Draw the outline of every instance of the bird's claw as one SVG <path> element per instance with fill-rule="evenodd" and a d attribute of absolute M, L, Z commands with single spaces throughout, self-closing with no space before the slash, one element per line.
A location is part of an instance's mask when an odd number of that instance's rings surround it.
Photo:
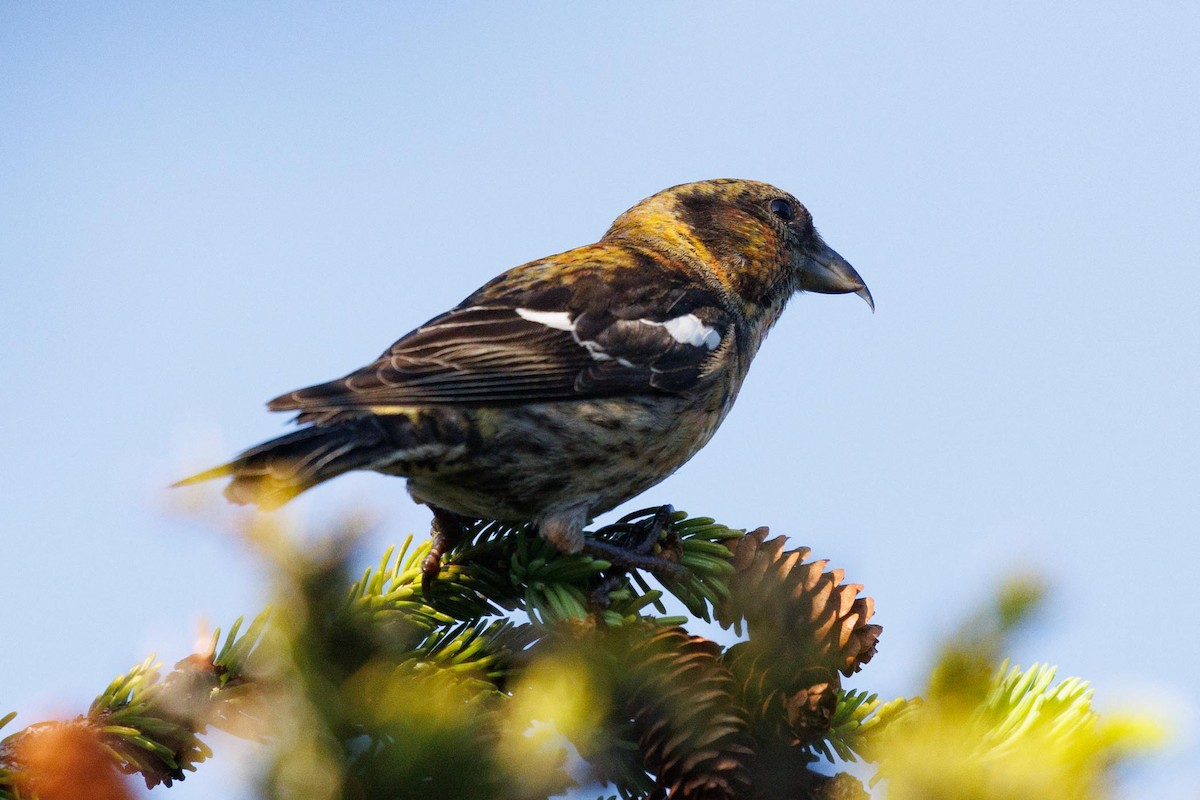
<path fill-rule="evenodd" d="M 427 603 L 431 598 L 433 583 L 440 574 L 442 558 L 461 538 L 464 532 L 463 520 L 457 515 L 438 508 L 433 508 L 434 518 L 431 524 L 431 544 L 428 554 L 422 559 L 420 567 L 422 594 Z"/>
<path fill-rule="evenodd" d="M 605 577 L 601 583 L 588 594 L 588 607 L 593 610 L 606 610 L 612 605 L 611 592 L 623 586 L 626 581 L 626 575 L 622 572 Z"/>
<path fill-rule="evenodd" d="M 430 553 L 420 563 L 421 577 L 421 588 L 423 598 L 427 601 L 431 600 L 432 585 L 440 573 L 441 565 L 441 556 L 445 549 L 444 538 L 435 535 L 431 547 Z"/>
<path fill-rule="evenodd" d="M 674 507 L 668 504 L 658 508 L 647 523 L 643 523 L 645 530 L 642 540 L 635 545 L 634 550 L 642 555 L 651 553 L 664 533 L 668 534 L 668 547 L 671 543 L 671 536 L 674 532 L 673 525 Z"/>

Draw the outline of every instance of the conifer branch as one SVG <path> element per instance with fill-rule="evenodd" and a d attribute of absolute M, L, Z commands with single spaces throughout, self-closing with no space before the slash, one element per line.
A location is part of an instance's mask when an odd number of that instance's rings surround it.
<path fill-rule="evenodd" d="M 747 535 L 706 518 L 646 508 L 592 534 L 614 548 L 634 548 L 682 568 L 653 588 L 644 576 L 590 554 L 562 554 L 528 527 L 472 521 L 426 591 L 421 566 L 431 546 L 409 538 L 352 579 L 348 546 L 301 547 L 276 531 L 254 532 L 279 581 L 276 604 L 242 631 L 242 619 L 165 675 L 152 657 L 118 678 L 74 721 L 33 725 L 0 741 L 0 800 L 35 798 L 54 774 L 85 778 L 39 744 L 68 733 L 75 753 L 92 752 L 87 780 L 102 780 L 104 769 L 140 774 L 148 787 L 180 780 L 213 754 L 203 740 L 210 726 L 265 743 L 264 798 L 283 798 L 319 785 L 344 796 L 480 796 L 516 800 L 546 798 L 580 781 L 606 782 L 624 800 L 716 798 L 862 798 L 866 789 L 849 775 L 825 776 L 811 769 L 815 761 L 876 763 L 895 797 L 951 797 L 930 784 L 927 773 L 979 781 L 981 799 L 993 798 L 972 764 L 1008 769 L 1040 756 L 1061 797 L 1098 796 L 1109 767 L 1147 735 L 1127 720 L 1102 721 L 1090 706 L 1091 689 L 1073 678 L 1053 685 L 1054 669 L 996 667 L 1007 633 L 1036 607 L 1039 593 L 1027 583 L 1008 590 L 943 650 L 924 700 L 882 703 L 876 695 L 841 686 L 873 658 L 882 628 L 871 622 L 874 604 L 840 572 L 761 528 Z M 742 640 L 727 647 L 687 631 L 698 618 L 741 632 Z M 567 771 L 568 742 L 587 768 Z M 687 615 L 666 615 L 668 594 L 684 605 Z"/>

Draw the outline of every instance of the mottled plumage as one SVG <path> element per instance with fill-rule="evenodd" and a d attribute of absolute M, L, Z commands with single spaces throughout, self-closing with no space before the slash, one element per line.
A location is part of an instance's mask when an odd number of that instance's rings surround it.
<path fill-rule="evenodd" d="M 288 393 L 269 402 L 272 411 L 296 411 L 304 428 L 246 451 L 232 462 L 183 482 L 233 476 L 226 493 L 231 500 L 275 507 L 308 488 L 349 470 L 366 469 L 406 477 L 414 499 L 463 517 L 537 523 L 541 532 L 566 551 L 579 550 L 585 523 L 669 476 L 708 441 L 731 407 L 755 353 L 789 298 L 799 290 L 871 296 L 855 271 L 820 239 L 805 208 L 782 190 L 754 181 L 717 180 L 681 185 L 652 196 L 621 215 L 599 242 L 520 266 L 493 279 L 458 305 L 400 339 L 373 363 L 341 379 Z"/>

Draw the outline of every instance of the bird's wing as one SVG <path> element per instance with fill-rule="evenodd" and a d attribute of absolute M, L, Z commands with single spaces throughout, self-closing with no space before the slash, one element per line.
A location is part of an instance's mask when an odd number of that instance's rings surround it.
<path fill-rule="evenodd" d="M 732 316 L 718 304 L 717 298 L 707 290 L 683 287 L 660 294 L 653 310 L 646 303 L 618 305 L 592 291 L 584 308 L 575 303 L 550 304 L 551 296 L 541 296 L 533 308 L 501 298 L 499 302 L 472 304 L 473 296 L 461 306 L 435 318 L 398 341 L 374 363 L 341 379 L 285 394 L 268 404 L 272 410 L 324 411 L 434 404 L 482 405 L 686 391 L 711 372 L 729 353 L 734 335 Z"/>

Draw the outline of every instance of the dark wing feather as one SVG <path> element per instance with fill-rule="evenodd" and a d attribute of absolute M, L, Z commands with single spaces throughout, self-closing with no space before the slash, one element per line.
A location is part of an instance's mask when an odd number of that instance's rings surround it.
<path fill-rule="evenodd" d="M 722 357 L 728 348 L 716 349 L 712 338 L 705 342 L 680 341 L 680 330 L 660 323 L 690 315 L 721 340 L 732 335 L 730 315 L 711 303 L 711 294 L 692 290 L 693 298 L 680 293 L 661 320 L 646 308 L 611 308 L 603 302 L 592 310 L 538 309 L 530 319 L 518 312 L 519 305 L 465 305 L 437 317 L 398 341 L 374 363 L 342 379 L 285 394 L 269 403 L 271 410 L 330 411 L 344 409 L 440 404 L 484 405 L 602 397 L 625 394 L 685 391 L 707 373 L 713 359 Z M 571 331 L 547 323 L 571 324 Z"/>

